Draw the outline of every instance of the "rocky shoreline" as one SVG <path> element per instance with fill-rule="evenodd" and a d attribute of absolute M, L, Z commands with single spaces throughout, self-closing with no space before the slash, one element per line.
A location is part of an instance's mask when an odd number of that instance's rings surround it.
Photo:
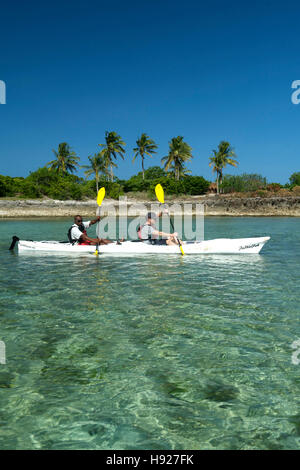
<path fill-rule="evenodd" d="M 173 200 L 167 201 L 174 215 L 181 215 L 182 207 L 185 214 L 195 214 L 196 210 L 201 210 L 201 205 L 204 204 L 204 214 L 207 216 L 291 216 L 300 217 L 300 197 L 254 197 L 240 198 L 224 196 L 194 196 L 182 199 L 178 198 Z M 72 217 L 78 213 L 85 217 L 91 217 L 95 215 L 98 208 L 95 200 L 83 201 L 63 201 L 46 199 L 32 200 L 26 200 L 22 199 L 16 200 L 2 199 L 0 202 L 0 218 L 23 218 L 46 217 Z M 158 208 L 158 204 L 153 202 L 122 198 L 120 201 L 109 199 L 104 200 L 101 207 L 101 215 L 131 216 L 135 217 L 141 215 L 146 210 Z M 178 206 L 172 210 L 173 204 Z"/>

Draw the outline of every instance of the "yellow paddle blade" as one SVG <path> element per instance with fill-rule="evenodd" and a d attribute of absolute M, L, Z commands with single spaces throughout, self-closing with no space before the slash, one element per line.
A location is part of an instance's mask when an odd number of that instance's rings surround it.
<path fill-rule="evenodd" d="M 155 188 L 155 193 L 157 198 L 160 203 L 164 204 L 164 191 L 161 185 L 162 184 L 157 184 Z"/>
<path fill-rule="evenodd" d="M 98 190 L 97 201 L 98 206 L 101 206 L 103 200 L 105 196 L 105 187 L 101 187 L 99 191 Z"/>
<path fill-rule="evenodd" d="M 185 253 L 184 253 L 182 245 L 180 245 L 180 249 L 183 256 Z"/>

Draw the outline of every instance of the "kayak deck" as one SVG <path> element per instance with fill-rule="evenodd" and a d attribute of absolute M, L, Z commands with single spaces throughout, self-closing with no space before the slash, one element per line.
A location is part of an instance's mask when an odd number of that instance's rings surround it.
<path fill-rule="evenodd" d="M 270 237 L 256 237 L 254 238 L 232 239 L 218 239 L 194 242 L 183 242 L 184 254 L 240 254 L 259 253 Z M 54 241 L 33 241 L 19 240 L 18 245 L 19 253 L 30 252 L 40 252 L 52 254 L 94 254 L 97 246 L 81 245 L 73 245 L 69 243 Z M 153 245 L 141 242 L 126 241 L 120 244 L 114 243 L 107 245 L 99 245 L 98 250 L 99 254 L 116 254 L 120 255 L 133 254 L 137 255 L 150 254 L 180 254 L 179 246 Z"/>

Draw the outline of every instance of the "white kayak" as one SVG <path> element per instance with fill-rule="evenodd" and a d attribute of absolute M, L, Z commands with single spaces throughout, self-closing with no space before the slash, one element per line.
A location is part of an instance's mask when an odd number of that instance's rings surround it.
<path fill-rule="evenodd" d="M 194 242 L 183 242 L 183 247 L 184 253 L 188 255 L 205 254 L 258 254 L 270 237 L 260 237 L 258 238 L 228 239 L 218 239 Z M 181 254 L 179 246 L 153 245 L 147 243 L 136 241 L 126 241 L 119 244 L 115 242 L 107 245 L 99 245 L 98 250 L 99 254 L 135 255 L 154 254 Z M 32 252 L 42 252 L 52 254 L 92 254 L 96 251 L 96 246 L 74 245 L 66 242 L 50 241 L 34 241 L 18 240 L 18 247 L 19 253 Z"/>

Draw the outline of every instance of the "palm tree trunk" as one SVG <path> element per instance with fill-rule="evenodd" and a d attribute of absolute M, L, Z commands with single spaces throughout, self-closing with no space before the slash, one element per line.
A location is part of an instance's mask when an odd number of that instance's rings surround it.
<path fill-rule="evenodd" d="M 113 182 L 114 175 L 113 174 L 113 168 L 111 163 L 110 168 L 110 172 L 111 182 Z"/>
<path fill-rule="evenodd" d="M 99 184 L 98 180 L 99 178 L 97 174 L 96 177 L 96 190 L 98 195 L 99 188 Z"/>
<path fill-rule="evenodd" d="M 142 167 L 143 181 L 144 179 L 144 158 L 142 154 Z"/>
<path fill-rule="evenodd" d="M 217 182 L 216 180 L 217 186 L 217 194 L 219 194 L 219 171 L 217 171 Z"/>

